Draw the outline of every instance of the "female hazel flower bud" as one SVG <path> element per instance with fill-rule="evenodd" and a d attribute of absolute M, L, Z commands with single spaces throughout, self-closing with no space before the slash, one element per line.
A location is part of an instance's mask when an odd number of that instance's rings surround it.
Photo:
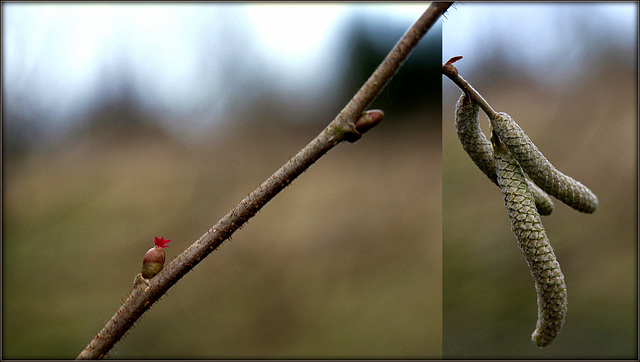
<path fill-rule="evenodd" d="M 165 240 L 164 237 L 160 238 L 154 237 L 155 246 L 146 252 L 143 261 L 142 271 L 141 273 L 144 279 L 151 279 L 161 271 L 163 267 L 165 260 L 165 253 L 163 249 L 169 246 L 165 245 L 172 240 Z"/>

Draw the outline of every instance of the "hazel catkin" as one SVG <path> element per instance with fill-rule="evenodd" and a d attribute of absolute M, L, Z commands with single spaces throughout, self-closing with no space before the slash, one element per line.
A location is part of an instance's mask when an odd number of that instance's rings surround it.
<path fill-rule="evenodd" d="M 496 174 L 496 168 L 494 163 L 493 150 L 491 143 L 482 132 L 479 121 L 479 105 L 463 92 L 456 104 L 455 117 L 455 124 L 458 137 L 465 151 L 476 165 L 494 184 L 498 185 Z M 554 206 L 549 196 L 537 186 L 527 180 L 531 191 L 533 195 L 538 212 L 542 215 L 549 215 L 553 212 Z"/>
<path fill-rule="evenodd" d="M 498 139 L 492 137 L 497 178 L 504 202 L 508 212 L 512 230 L 516 237 L 519 246 L 525 258 L 535 282 L 537 297 L 538 315 L 536 328 L 532 335 L 533 342 L 540 347 L 544 347 L 551 343 L 559 332 L 563 324 L 567 309 L 567 291 L 564 277 L 537 211 L 523 171 L 518 162 Z"/>
<path fill-rule="evenodd" d="M 491 120 L 494 131 L 499 138 L 520 165 L 525 173 L 544 191 L 571 207 L 581 212 L 592 213 L 598 208 L 598 199 L 592 191 L 581 183 L 562 173 L 553 166 L 538 149 L 515 121 L 507 114 L 499 111 Z"/>

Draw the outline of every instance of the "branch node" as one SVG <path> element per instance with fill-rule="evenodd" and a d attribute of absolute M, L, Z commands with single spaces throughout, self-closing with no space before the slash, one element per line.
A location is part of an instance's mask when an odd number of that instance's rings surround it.
<path fill-rule="evenodd" d="M 453 63 L 463 58 L 462 56 L 457 56 L 450 58 L 443 66 L 443 73 L 446 75 L 454 76 L 454 77 L 458 76 L 458 72 Z"/>
<path fill-rule="evenodd" d="M 345 131 L 343 139 L 351 143 L 353 143 L 360 139 L 362 135 L 377 125 L 381 122 L 384 116 L 384 112 L 381 110 L 370 110 L 363 113 L 358 120 L 356 120 L 353 124 L 349 123 L 350 129 L 347 130 L 343 129 L 341 130 Z"/>

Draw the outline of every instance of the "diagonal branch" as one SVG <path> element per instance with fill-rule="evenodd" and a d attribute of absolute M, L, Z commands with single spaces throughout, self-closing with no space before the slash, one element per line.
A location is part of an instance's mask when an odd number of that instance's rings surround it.
<path fill-rule="evenodd" d="M 451 2 L 433 2 L 415 23 L 411 26 L 385 58 L 370 77 L 340 113 L 334 122 L 339 119 L 356 119 L 364 110 L 376 97 L 405 61 L 413 49 L 435 22 L 453 3 Z"/>
<path fill-rule="evenodd" d="M 481 107 L 490 119 L 495 117 L 496 113 L 486 100 L 482 96 L 479 92 L 472 87 L 468 82 L 459 75 L 457 70 L 453 64 L 454 63 L 462 58 L 462 56 L 457 56 L 452 58 L 444 64 L 443 63 L 442 70 L 443 74 L 456 84 L 459 88 L 469 95 L 471 99 Z"/>
<path fill-rule="evenodd" d="M 383 115 L 381 111 L 371 111 L 362 113 L 380 92 L 398 70 L 414 48 L 439 17 L 447 10 L 452 3 L 432 3 L 425 12 L 402 37 L 362 87 L 332 122 L 313 140 L 237 205 L 215 225 L 176 258 L 152 279 L 147 291 L 144 284 L 135 284 L 131 294 L 112 318 L 79 355 L 76 359 L 102 359 L 133 325 L 143 313 L 186 274 L 241 227 L 267 203 L 318 159 L 342 141 L 356 142 L 362 134 L 380 122 Z"/>

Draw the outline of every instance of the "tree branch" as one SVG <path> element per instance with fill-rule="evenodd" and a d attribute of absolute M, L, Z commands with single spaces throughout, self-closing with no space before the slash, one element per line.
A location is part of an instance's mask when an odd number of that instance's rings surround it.
<path fill-rule="evenodd" d="M 362 134 L 380 122 L 383 115 L 381 111 L 362 112 L 371 103 L 398 70 L 414 48 L 439 17 L 447 10 L 452 3 L 432 3 L 424 13 L 403 36 L 356 94 L 332 122 L 313 140 L 237 205 L 215 225 L 164 268 L 160 273 L 151 280 L 147 290 L 144 283 L 136 283 L 130 295 L 113 317 L 78 356 L 77 359 L 99 359 L 104 357 L 109 351 L 147 310 L 170 288 L 249 220 L 269 201 L 318 159 L 342 141 L 356 142 Z"/>
<path fill-rule="evenodd" d="M 459 75 L 457 70 L 453 64 L 454 63 L 462 58 L 462 56 L 457 56 L 452 58 L 444 64 L 443 63 L 442 70 L 443 74 L 451 80 L 463 91 L 470 96 L 473 101 L 474 101 L 480 106 L 490 119 L 495 118 L 496 113 L 486 100 L 481 96 L 479 92 L 474 89 L 468 82 Z"/>

